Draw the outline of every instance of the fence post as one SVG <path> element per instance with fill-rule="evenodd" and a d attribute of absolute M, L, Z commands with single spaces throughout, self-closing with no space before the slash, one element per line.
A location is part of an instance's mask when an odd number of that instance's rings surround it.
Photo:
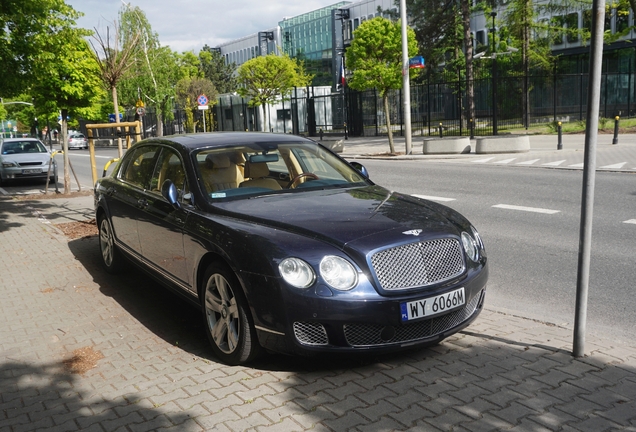
<path fill-rule="evenodd" d="M 620 117 L 618 116 L 615 117 L 614 134 L 612 143 L 613 145 L 618 144 L 618 139 L 619 121 Z"/>

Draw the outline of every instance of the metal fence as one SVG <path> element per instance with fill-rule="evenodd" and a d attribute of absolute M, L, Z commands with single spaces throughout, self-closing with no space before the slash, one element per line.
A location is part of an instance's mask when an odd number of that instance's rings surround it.
<path fill-rule="evenodd" d="M 475 118 L 471 119 L 465 116 L 466 96 L 466 83 L 462 81 L 430 82 L 411 86 L 411 127 L 414 135 L 493 135 L 493 124 L 497 124 L 497 132 L 527 128 L 531 126 L 556 122 L 584 121 L 586 113 L 588 74 L 554 74 L 510 77 L 501 77 L 494 83 L 492 78 L 475 79 L 474 86 Z M 387 135 L 387 130 L 383 102 L 377 91 L 369 90 L 364 92 L 351 92 L 348 97 L 350 109 L 349 114 L 352 135 L 369 136 Z M 600 116 L 607 119 L 617 116 L 634 117 L 636 93 L 633 73 L 605 73 L 602 78 Z M 403 134 L 403 104 L 400 90 L 393 90 L 388 95 L 390 120 L 393 134 Z M 528 100 L 526 110 L 523 96 L 524 88 L 528 88 Z"/>
<path fill-rule="evenodd" d="M 474 84 L 475 118 L 467 118 L 465 114 L 466 98 L 466 81 L 450 80 L 411 85 L 411 126 L 413 135 L 428 136 L 485 136 L 494 134 L 493 125 L 497 125 L 497 132 L 516 130 L 559 121 L 564 122 L 584 121 L 586 114 L 588 74 L 551 74 L 527 76 L 500 77 L 495 84 L 491 78 L 475 79 Z M 330 87 L 295 88 L 284 101 L 266 107 L 250 107 L 247 99 L 234 94 L 222 95 L 209 110 L 188 112 L 177 106 L 163 123 L 163 135 L 170 135 L 203 130 L 203 115 L 206 115 L 206 131 L 266 131 L 313 136 L 325 135 L 382 136 L 388 134 L 383 100 L 377 90 L 358 92 L 347 89 L 343 92 L 332 92 Z M 615 117 L 634 117 L 636 109 L 636 78 L 634 73 L 604 73 L 601 82 L 601 121 Z M 401 136 L 404 132 L 402 91 L 394 90 L 388 93 L 389 116 L 393 133 Z M 157 116 L 153 107 L 148 107 L 142 117 L 144 138 L 157 135 Z M 127 112 L 123 121 L 135 121 L 138 117 L 133 110 Z M 527 109 L 524 109 L 523 89 L 528 88 Z"/>

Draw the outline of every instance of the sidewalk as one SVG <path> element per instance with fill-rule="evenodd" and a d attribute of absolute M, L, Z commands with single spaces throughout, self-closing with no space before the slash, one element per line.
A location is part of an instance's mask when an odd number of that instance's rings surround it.
<path fill-rule="evenodd" d="M 389 148 L 388 137 L 352 137 L 344 141 L 344 150 L 341 155 L 346 158 L 374 158 L 383 157 L 389 159 L 465 159 L 488 156 L 488 154 L 475 154 L 475 147 L 476 139 L 471 140 L 472 152 L 465 154 L 423 155 L 423 136 L 413 136 L 411 144 L 412 152 L 409 156 L 405 154 L 405 137 L 394 136 L 394 147 L 399 156 L 388 156 Z M 582 156 L 585 146 L 585 136 L 581 134 L 568 134 L 562 136 L 562 150 L 557 150 L 558 139 L 556 135 L 529 135 L 530 151 L 525 153 L 513 153 L 519 156 L 535 156 L 539 153 L 551 153 L 565 157 L 569 157 L 576 153 Z M 613 134 L 599 134 L 597 140 L 597 154 L 604 152 L 610 152 L 625 155 L 630 159 L 634 160 L 633 166 L 636 166 L 636 134 L 623 134 L 618 136 L 618 144 L 612 145 Z"/>
<path fill-rule="evenodd" d="M 636 431 L 636 341 L 629 347 L 610 340 L 587 336 L 586 357 L 575 359 L 571 355 L 572 330 L 487 307 L 473 325 L 432 348 L 384 356 L 303 358 L 269 355 L 249 367 L 232 367 L 217 363 L 207 342 L 198 312 L 137 271 L 115 277 L 102 271 L 96 236 L 71 240 L 63 235 L 55 224 L 92 219 L 92 196 L 32 201 L 21 201 L 0 197 L 0 293 L 0 431 L 241 431 L 470 431 L 493 430 L 538 431 L 590 431 L 621 430 Z"/>

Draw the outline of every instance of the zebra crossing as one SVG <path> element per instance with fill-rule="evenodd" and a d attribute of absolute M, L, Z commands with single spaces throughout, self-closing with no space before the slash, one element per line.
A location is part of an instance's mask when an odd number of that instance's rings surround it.
<path fill-rule="evenodd" d="M 550 160 L 552 158 L 536 158 L 536 156 L 531 159 L 527 159 L 528 156 L 523 157 L 510 157 L 510 155 L 500 156 L 501 157 L 492 156 L 467 160 L 465 162 L 477 164 L 530 166 L 552 168 L 584 169 L 583 155 L 578 156 L 577 158 Z M 613 161 L 608 164 L 606 160 L 599 163 L 599 158 L 597 158 L 597 170 L 620 171 L 636 171 L 636 161 Z"/>

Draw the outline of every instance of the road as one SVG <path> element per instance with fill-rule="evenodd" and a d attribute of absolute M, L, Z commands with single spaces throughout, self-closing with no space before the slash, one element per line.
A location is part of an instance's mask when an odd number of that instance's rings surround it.
<path fill-rule="evenodd" d="M 577 276 L 582 184 L 582 171 L 537 168 L 439 163 L 431 161 L 395 161 L 363 160 L 375 182 L 396 191 L 428 197 L 460 211 L 478 228 L 486 244 L 491 267 L 488 304 L 558 324 L 573 325 Z M 636 320 L 636 301 L 633 288 L 636 277 L 636 207 L 633 200 L 636 195 L 636 176 L 628 173 L 598 172 L 596 179 L 587 330 L 600 335 L 610 335 L 633 341 L 633 327 Z"/>
<path fill-rule="evenodd" d="M 427 197 L 457 209 L 470 219 L 480 232 L 487 246 L 491 272 L 488 295 L 489 305 L 557 324 L 573 325 L 576 289 L 582 174 L 580 170 L 468 163 L 428 160 L 382 160 L 366 159 L 361 161 L 370 171 L 372 180 L 392 190 Z M 588 332 L 633 341 L 633 324 L 636 320 L 636 299 L 633 294 L 633 286 L 636 279 L 636 208 L 636 175 L 628 172 L 598 172 L 596 178 L 593 238 L 587 328 Z M 70 151 L 71 160 L 84 190 L 91 188 L 91 172 L 87 150 Z M 4 186 L 0 193 L 38 193 L 43 187 L 42 183 Z M 118 154 L 115 148 L 97 148 L 97 161 L 99 176 L 105 163 Z M 75 179 L 71 177 L 72 190 L 77 190 Z"/>

